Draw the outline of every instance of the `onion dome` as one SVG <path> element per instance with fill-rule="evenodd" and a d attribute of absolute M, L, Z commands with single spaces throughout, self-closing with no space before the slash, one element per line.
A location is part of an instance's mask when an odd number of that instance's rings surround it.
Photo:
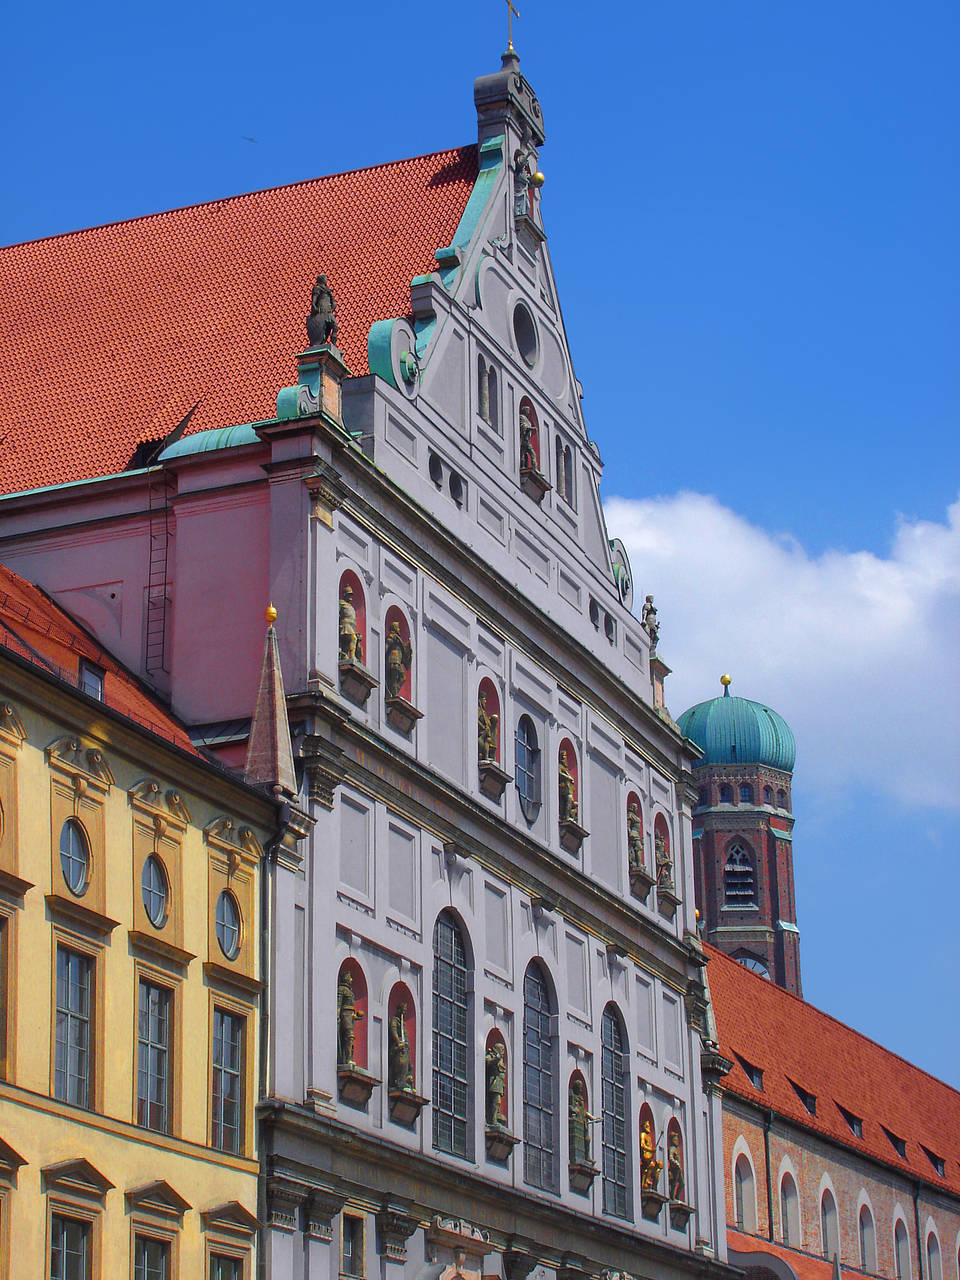
<path fill-rule="evenodd" d="M 700 748 L 705 757 L 697 766 L 746 763 L 763 765 L 791 773 L 795 764 L 796 748 L 793 733 L 780 715 L 765 705 L 745 698 L 730 695 L 731 677 L 725 675 L 720 678 L 724 688 L 723 695 L 697 704 L 682 713 L 678 720 L 680 731 Z"/>

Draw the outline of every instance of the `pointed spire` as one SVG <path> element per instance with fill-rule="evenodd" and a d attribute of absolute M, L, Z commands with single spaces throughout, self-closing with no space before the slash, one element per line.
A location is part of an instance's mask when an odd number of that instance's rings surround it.
<path fill-rule="evenodd" d="M 275 625 L 277 611 L 271 603 L 264 614 L 268 624 L 258 694 L 251 727 L 245 770 L 246 780 L 253 784 L 265 784 L 290 797 L 297 796 L 297 786 Z"/>

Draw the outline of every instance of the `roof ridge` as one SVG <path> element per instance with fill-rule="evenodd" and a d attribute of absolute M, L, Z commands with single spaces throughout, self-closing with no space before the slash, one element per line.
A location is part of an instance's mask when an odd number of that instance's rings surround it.
<path fill-rule="evenodd" d="M 421 160 L 429 160 L 440 156 L 466 152 L 477 143 L 467 143 L 459 146 L 444 148 L 431 152 L 357 167 L 251 190 L 175 206 L 171 208 L 95 224 L 0 246 L 0 254 L 19 248 L 80 236 L 117 227 L 148 222 L 175 214 L 229 204 L 256 196 L 285 191 L 336 178 L 347 177 L 380 169 L 387 169 Z"/>
<path fill-rule="evenodd" d="M 768 990 L 772 989 L 776 991 L 778 997 L 782 996 L 801 1004 L 853 1035 L 859 1040 L 870 1045 L 907 1066 L 912 1071 L 918 1073 L 956 1095 L 960 1099 L 960 1090 L 877 1041 L 806 999 L 753 972 L 709 943 L 704 941 L 704 949 L 711 953 L 710 958 L 718 957 L 732 965 Z M 786 1079 L 786 1068 L 782 1070 Z"/>

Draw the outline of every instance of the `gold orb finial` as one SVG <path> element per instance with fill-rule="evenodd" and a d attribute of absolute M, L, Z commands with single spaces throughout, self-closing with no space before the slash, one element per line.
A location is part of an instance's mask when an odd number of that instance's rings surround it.
<path fill-rule="evenodd" d="M 265 611 L 265 619 L 271 627 L 275 622 L 278 616 L 278 612 L 271 601 Z"/>
<path fill-rule="evenodd" d="M 728 674 L 724 673 L 720 678 L 720 683 L 725 687 L 729 686 L 732 682 L 732 677 Z"/>
<path fill-rule="evenodd" d="M 543 187 L 545 180 L 545 176 L 542 172 L 538 170 L 530 176 L 530 186 L 538 190 Z"/>

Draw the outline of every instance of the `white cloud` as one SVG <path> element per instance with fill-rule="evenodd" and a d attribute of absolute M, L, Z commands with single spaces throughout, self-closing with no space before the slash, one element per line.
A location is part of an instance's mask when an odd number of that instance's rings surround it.
<path fill-rule="evenodd" d="M 810 785 L 824 787 L 860 784 L 876 788 L 904 804 L 960 809 L 960 500 L 948 509 L 946 523 L 899 520 L 888 556 L 831 550 L 813 557 L 790 535 L 772 535 L 742 518 L 710 496 L 689 492 L 642 500 L 611 498 L 604 506 L 611 536 L 621 537 L 630 553 L 637 595 L 654 592 L 661 622 L 660 653 L 674 670 L 667 684 L 667 701 L 674 715 L 694 703 L 719 693 L 718 676 L 727 670 L 735 677 L 732 691 L 771 705 L 790 722 L 798 741 L 798 764 Z"/>

